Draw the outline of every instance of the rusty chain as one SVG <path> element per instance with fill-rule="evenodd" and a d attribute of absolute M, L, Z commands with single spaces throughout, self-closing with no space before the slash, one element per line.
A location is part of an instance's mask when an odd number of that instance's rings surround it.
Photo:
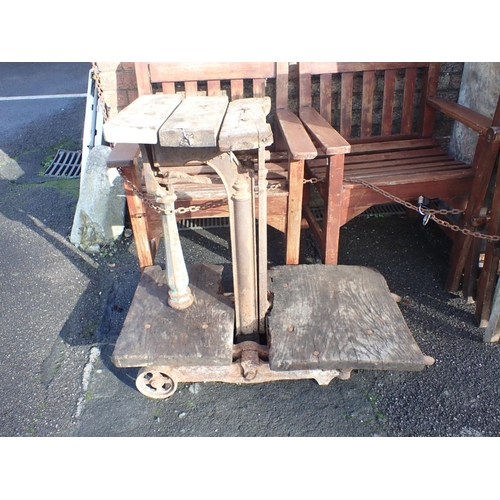
<path fill-rule="evenodd" d="M 457 209 L 432 209 L 419 207 L 388 192 L 362 179 L 344 178 L 346 182 L 358 183 L 409 209 L 416 211 L 428 219 L 434 220 L 437 224 L 456 232 L 460 232 L 466 235 L 492 242 L 500 241 L 500 236 L 496 235 L 489 235 L 465 228 L 460 228 L 458 225 L 450 223 L 439 218 L 435 215 L 462 214 L 464 211 Z M 116 168 L 124 181 L 136 196 L 157 213 L 165 213 L 184 214 L 189 212 L 194 213 L 226 205 L 229 202 L 227 198 L 217 201 L 210 201 L 200 205 L 193 205 L 189 207 L 182 207 L 172 210 L 165 209 L 159 204 L 153 201 L 149 198 L 130 181 L 122 172 L 121 167 Z M 271 191 L 286 187 L 287 182 L 268 184 L 267 190 Z M 304 184 L 308 183 L 313 184 L 324 182 L 326 178 L 318 178 L 315 177 L 302 180 Z"/>
<path fill-rule="evenodd" d="M 134 194 L 144 202 L 148 206 L 157 213 L 160 214 L 164 213 L 167 214 L 184 214 L 189 212 L 194 213 L 200 211 L 207 210 L 211 208 L 215 208 L 226 205 L 228 200 L 227 199 L 216 201 L 210 201 L 200 205 L 193 205 L 189 207 L 182 207 L 172 210 L 168 210 L 164 208 L 158 203 L 154 202 L 132 183 L 123 173 L 121 168 L 117 167 L 118 172 L 124 181 Z"/>
<path fill-rule="evenodd" d="M 391 200 L 419 213 L 428 219 L 434 220 L 437 224 L 456 232 L 460 232 L 465 235 L 493 242 L 500 241 L 500 236 L 496 235 L 489 235 L 471 230 L 467 228 L 461 228 L 457 225 L 443 220 L 435 216 L 437 215 L 458 214 L 462 214 L 464 211 L 457 209 L 434 209 L 418 207 L 417 206 L 394 195 L 362 179 L 345 178 L 346 182 L 359 183 L 375 191 Z"/>

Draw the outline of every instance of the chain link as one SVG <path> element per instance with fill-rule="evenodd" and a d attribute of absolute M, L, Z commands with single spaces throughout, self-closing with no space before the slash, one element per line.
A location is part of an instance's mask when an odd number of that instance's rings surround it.
<path fill-rule="evenodd" d="M 436 217 L 436 215 L 444 215 L 453 214 L 458 215 L 463 213 L 463 211 L 458 209 L 432 209 L 419 207 L 392 194 L 362 179 L 348 178 L 344 178 L 345 181 L 355 183 L 359 183 L 391 200 L 404 206 L 409 209 L 416 211 L 422 215 L 428 216 L 438 224 L 451 230 L 456 232 L 460 232 L 466 235 L 492 242 L 496 242 L 500 241 L 500 236 L 496 235 L 489 235 L 465 228 L 461 228 L 457 225 Z M 326 178 L 312 178 L 304 180 L 304 183 L 308 182 L 314 184 L 318 182 L 324 182 Z"/>
<path fill-rule="evenodd" d="M 458 226 L 438 218 L 436 215 L 461 214 L 464 212 L 458 209 L 431 209 L 419 207 L 388 192 L 362 179 L 346 178 L 344 180 L 348 182 L 359 183 L 393 201 L 419 213 L 425 216 L 430 216 L 437 224 L 456 232 L 460 232 L 466 235 L 492 242 L 496 242 L 500 241 L 500 236 L 496 235 L 489 235 Z M 166 210 L 159 204 L 153 201 L 134 185 L 123 173 L 119 166 L 117 169 L 124 181 L 129 187 L 135 195 L 139 197 L 143 202 L 157 213 L 173 214 L 184 214 L 189 212 L 194 213 L 220 207 L 225 205 L 229 202 L 227 198 L 217 201 L 210 201 L 200 205 L 194 205 L 187 207 L 182 207 L 172 210 Z M 286 187 L 288 183 L 284 182 L 281 183 L 268 183 L 267 190 L 271 191 Z M 314 177 L 303 180 L 304 185 L 308 183 L 313 184 L 325 182 L 326 178 L 318 178 Z"/>
<path fill-rule="evenodd" d="M 131 190 L 137 196 L 148 206 L 158 214 L 177 214 L 193 213 L 219 207 L 226 205 L 228 201 L 227 198 L 219 201 L 209 201 L 200 205 L 192 205 L 188 207 L 182 207 L 172 210 L 165 209 L 159 204 L 153 201 L 132 183 L 123 173 L 121 167 L 116 168 L 124 181 Z"/>
<path fill-rule="evenodd" d="M 436 215 L 442 215 L 453 214 L 457 215 L 463 213 L 463 210 L 455 209 L 446 210 L 448 209 L 431 209 L 418 207 L 387 192 L 381 189 L 376 186 L 361 179 L 356 179 L 346 178 L 345 180 L 353 183 L 357 182 L 396 202 L 401 204 L 408 208 L 416 211 L 424 216 L 428 216 L 438 224 L 451 230 L 456 232 L 460 232 L 465 235 L 492 242 L 500 241 L 500 236 L 496 235 L 489 235 L 465 228 L 461 228 L 457 225 L 436 217 Z"/>

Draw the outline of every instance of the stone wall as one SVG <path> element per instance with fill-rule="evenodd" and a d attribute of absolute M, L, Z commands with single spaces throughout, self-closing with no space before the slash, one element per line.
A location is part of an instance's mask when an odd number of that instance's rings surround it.
<path fill-rule="evenodd" d="M 458 100 L 459 103 L 490 118 L 494 115 L 500 91 L 500 62 L 469 62 L 464 65 L 462 84 Z M 453 129 L 450 145 L 450 150 L 463 160 L 470 162 L 472 161 L 477 141 L 477 134 L 469 128 L 457 122 Z"/>

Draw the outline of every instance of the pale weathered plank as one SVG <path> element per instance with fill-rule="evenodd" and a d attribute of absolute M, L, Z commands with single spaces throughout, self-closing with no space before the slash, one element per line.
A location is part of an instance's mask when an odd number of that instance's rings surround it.
<path fill-rule="evenodd" d="M 241 99 L 233 101 L 229 104 L 219 136 L 219 147 L 221 151 L 239 151 L 257 149 L 260 145 L 267 146 L 273 144 L 273 137 L 270 124 L 266 122 L 266 117 L 271 108 L 271 101 L 269 97 L 255 98 Z"/>
<path fill-rule="evenodd" d="M 273 306 L 269 316 L 269 360 L 272 370 L 317 369 L 347 369 L 422 370 L 429 362 L 420 350 L 390 292 L 383 276 L 375 270 L 360 266 L 300 265 L 276 267 L 270 270 L 270 291 L 273 296 Z"/>
<path fill-rule="evenodd" d="M 163 125 L 159 132 L 159 141 L 161 146 L 166 147 L 212 147 L 217 146 L 217 139 L 219 130 L 228 105 L 228 100 L 227 96 L 188 96 Z"/>
<path fill-rule="evenodd" d="M 310 132 L 311 136 L 315 138 L 322 153 L 328 155 L 349 153 L 351 149 L 350 144 L 332 127 L 329 124 L 313 107 L 301 107 L 299 110 L 299 115 L 305 127 Z"/>
<path fill-rule="evenodd" d="M 158 143 L 158 131 L 165 121 L 178 106 L 183 99 L 177 95 L 145 95 L 141 96 L 124 109 L 116 116 L 103 125 L 104 139 L 110 143 L 153 144 Z"/>
<path fill-rule="evenodd" d="M 167 296 L 166 273 L 158 265 L 145 268 L 113 353 L 112 360 L 116 367 L 135 367 L 153 365 L 192 366 L 222 366 L 231 364 L 234 329 L 234 309 L 228 298 L 219 293 L 222 271 L 222 266 L 199 264 L 188 267 L 190 287 L 194 297 L 194 304 L 183 311 L 175 310 L 167 305 Z"/>

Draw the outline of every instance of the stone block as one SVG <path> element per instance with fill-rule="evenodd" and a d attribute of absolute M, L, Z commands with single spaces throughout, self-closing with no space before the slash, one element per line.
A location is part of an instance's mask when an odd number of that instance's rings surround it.
<path fill-rule="evenodd" d="M 463 105 L 491 119 L 495 111 L 500 89 L 500 62 L 466 62 L 464 67 L 458 103 Z M 450 151 L 464 161 L 472 162 L 477 141 L 477 133 L 460 123 L 455 123 L 453 129 L 450 145 Z"/>
<path fill-rule="evenodd" d="M 109 146 L 96 146 L 89 153 L 86 165 L 82 169 L 80 184 L 80 194 L 75 213 L 70 239 L 71 243 L 83 250 L 91 253 L 99 251 L 102 246 L 109 244 L 119 238 L 124 229 L 125 205 L 125 195 L 122 180 L 117 170 L 108 168 L 106 162 L 111 150 Z"/>

